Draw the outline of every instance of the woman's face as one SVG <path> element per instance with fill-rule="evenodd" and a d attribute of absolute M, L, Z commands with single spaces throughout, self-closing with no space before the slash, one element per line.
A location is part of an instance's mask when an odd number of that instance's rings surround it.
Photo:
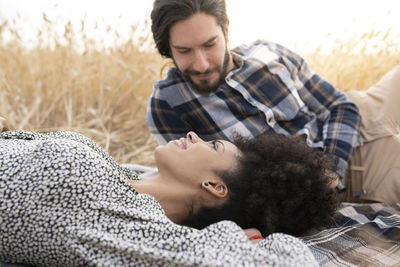
<path fill-rule="evenodd" d="M 193 132 L 189 132 L 186 137 L 171 141 L 166 145 L 157 147 L 155 151 L 155 160 L 160 173 L 170 174 L 176 179 L 181 179 L 186 182 L 192 181 L 196 183 L 206 179 L 210 179 L 217 178 L 215 172 L 216 171 L 223 171 L 232 169 L 235 166 L 236 158 L 239 154 L 238 148 L 233 144 L 227 141 L 219 140 L 205 142 Z"/>

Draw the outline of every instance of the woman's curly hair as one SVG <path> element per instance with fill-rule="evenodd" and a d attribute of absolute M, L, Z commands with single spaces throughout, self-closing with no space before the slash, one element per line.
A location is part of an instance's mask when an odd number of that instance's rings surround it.
<path fill-rule="evenodd" d="M 310 229 L 324 227 L 331 224 L 333 215 L 337 207 L 338 203 L 336 192 L 330 185 L 333 179 L 326 175 L 326 171 L 332 167 L 328 157 L 320 151 L 309 147 L 298 137 L 286 137 L 281 135 L 266 133 L 252 139 L 236 136 L 234 142 L 241 152 L 237 162 L 237 167 L 233 170 L 218 173 L 228 187 L 229 195 L 228 200 L 223 204 L 217 207 L 204 207 L 193 217 L 184 224 L 201 229 L 212 223 L 223 220 L 231 220 L 237 223 L 241 228 L 257 228 L 264 236 L 274 232 L 281 232 L 294 235 L 301 235 Z"/>

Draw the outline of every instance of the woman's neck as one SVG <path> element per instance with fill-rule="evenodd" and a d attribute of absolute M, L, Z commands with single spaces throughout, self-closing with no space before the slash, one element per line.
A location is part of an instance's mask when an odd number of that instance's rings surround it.
<path fill-rule="evenodd" d="M 169 219 L 176 223 L 183 221 L 187 217 L 191 210 L 191 205 L 193 193 L 188 187 L 181 183 L 177 183 L 175 179 L 167 179 L 159 174 L 152 177 L 142 180 L 129 180 L 129 183 L 134 187 L 136 191 L 142 194 L 148 194 L 152 196 L 160 203 L 166 214 Z"/>

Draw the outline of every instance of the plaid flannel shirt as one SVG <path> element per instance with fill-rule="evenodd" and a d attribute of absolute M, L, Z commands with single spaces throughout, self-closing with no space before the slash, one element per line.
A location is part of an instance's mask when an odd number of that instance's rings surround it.
<path fill-rule="evenodd" d="M 254 137 L 266 131 L 273 131 L 280 134 L 289 135 L 304 135 L 307 145 L 316 148 L 321 148 L 324 152 L 332 155 L 335 161 L 337 173 L 343 178 L 349 161 L 356 147 L 362 144 L 360 136 L 361 117 L 355 104 L 347 99 L 345 95 L 319 76 L 311 71 L 307 63 L 299 56 L 286 48 L 275 43 L 264 41 L 257 41 L 250 45 L 245 45 L 235 48 L 231 52 L 236 68 L 229 72 L 216 92 L 207 96 L 202 96 L 191 90 L 191 85 L 177 68 L 169 69 L 166 79 L 156 82 L 148 105 L 147 114 L 147 123 L 157 142 L 161 144 L 184 136 L 189 131 L 194 131 L 205 140 L 221 139 L 230 140 L 235 132 L 247 136 Z"/>

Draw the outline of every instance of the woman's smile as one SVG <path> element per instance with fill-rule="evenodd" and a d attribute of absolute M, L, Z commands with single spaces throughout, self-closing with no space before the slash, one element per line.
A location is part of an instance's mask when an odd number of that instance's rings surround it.
<path fill-rule="evenodd" d="M 186 138 L 181 138 L 178 140 L 173 140 L 169 142 L 171 142 L 183 150 L 186 150 L 187 148 L 187 142 Z"/>

